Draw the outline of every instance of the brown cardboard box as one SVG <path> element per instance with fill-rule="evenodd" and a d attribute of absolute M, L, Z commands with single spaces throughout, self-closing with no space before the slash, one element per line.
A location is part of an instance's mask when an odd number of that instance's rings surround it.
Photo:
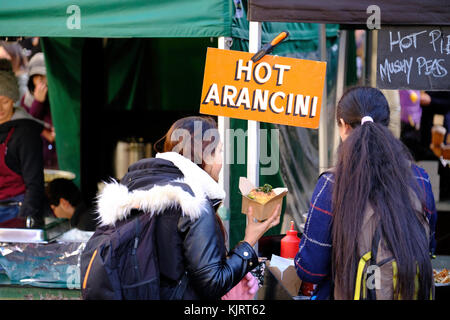
<path fill-rule="evenodd" d="M 242 213 L 246 214 L 248 211 L 248 207 L 252 205 L 253 211 L 253 215 L 257 220 L 261 221 L 265 220 L 270 217 L 277 205 L 280 204 L 280 214 L 281 212 L 281 205 L 283 198 L 288 192 L 288 188 L 274 188 L 273 191 L 275 192 L 276 196 L 264 204 L 260 204 L 260 203 L 249 198 L 247 196 L 252 190 L 256 188 L 248 179 L 244 177 L 240 177 L 239 186 L 240 191 L 242 195 Z"/>
<path fill-rule="evenodd" d="M 282 273 L 277 266 L 271 266 L 269 260 L 267 260 L 266 263 L 267 266 L 275 277 L 292 297 L 297 296 L 301 285 L 302 281 L 298 276 L 296 272 L 295 267 L 291 265 L 285 269 Z"/>

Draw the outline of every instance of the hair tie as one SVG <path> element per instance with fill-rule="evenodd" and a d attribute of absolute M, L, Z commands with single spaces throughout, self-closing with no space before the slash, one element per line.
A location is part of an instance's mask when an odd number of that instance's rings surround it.
<path fill-rule="evenodd" d="M 374 122 L 373 118 L 369 116 L 364 116 L 361 120 L 361 125 L 362 125 L 366 122 Z"/>

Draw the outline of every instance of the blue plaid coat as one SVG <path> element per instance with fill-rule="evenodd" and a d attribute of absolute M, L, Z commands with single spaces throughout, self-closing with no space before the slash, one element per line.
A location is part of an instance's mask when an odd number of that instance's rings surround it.
<path fill-rule="evenodd" d="M 315 295 L 317 299 L 328 299 L 332 296 L 331 287 L 331 273 L 332 239 L 331 233 L 332 227 L 332 193 L 334 182 L 334 174 L 327 172 L 320 176 L 313 193 L 307 218 L 304 230 L 299 246 L 299 250 L 294 260 L 297 273 L 300 278 L 304 281 L 317 284 Z M 436 245 L 435 240 L 435 231 L 437 215 L 432 189 L 428 175 L 424 169 L 414 165 L 412 167 L 414 175 L 422 189 L 425 195 L 426 204 L 424 209 L 430 224 L 430 252 L 434 254 Z"/>

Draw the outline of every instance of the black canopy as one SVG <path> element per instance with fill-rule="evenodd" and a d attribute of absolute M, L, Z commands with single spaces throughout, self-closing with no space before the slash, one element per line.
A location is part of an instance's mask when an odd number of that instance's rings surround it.
<path fill-rule="evenodd" d="M 450 0 L 333 0 L 249 0 L 248 9 L 248 18 L 250 21 L 281 22 L 298 22 L 321 23 L 352 25 L 365 25 L 367 20 L 371 13 L 367 13 L 367 8 L 372 5 L 377 5 L 380 9 L 380 15 L 381 25 L 450 25 Z"/>

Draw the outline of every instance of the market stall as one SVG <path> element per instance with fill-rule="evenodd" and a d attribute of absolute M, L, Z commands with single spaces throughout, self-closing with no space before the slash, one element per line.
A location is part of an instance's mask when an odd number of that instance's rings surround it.
<path fill-rule="evenodd" d="M 175 118 L 198 112 L 199 95 L 203 71 L 197 67 L 203 65 L 206 47 L 215 46 L 243 51 L 248 44 L 248 23 L 246 17 L 246 1 L 164 1 L 131 1 L 125 6 L 120 0 L 106 4 L 90 0 L 85 0 L 75 4 L 66 1 L 36 2 L 19 1 L 5 4 L 0 11 L 0 37 L 7 38 L 34 36 L 41 37 L 48 73 L 49 95 L 57 140 L 57 147 L 60 169 L 75 173 L 75 181 L 90 198 L 95 196 L 98 182 L 112 175 L 112 170 L 104 170 L 105 163 L 111 160 L 113 146 L 122 136 L 116 135 L 122 128 L 115 123 L 121 121 L 128 126 L 128 134 L 142 135 L 142 128 L 150 130 L 158 126 L 166 128 Z M 293 56 L 314 56 L 316 50 L 317 26 L 293 23 L 287 26 L 291 32 L 290 40 L 279 47 L 275 53 Z M 240 213 L 239 192 L 234 192 L 227 200 L 228 206 L 222 210 L 224 221 L 229 222 L 230 246 L 234 245 L 242 236 L 245 225 L 244 216 Z M 226 189 L 237 189 L 237 181 L 246 171 L 246 162 L 233 164 L 228 167 L 229 173 L 222 181 Z M 268 23 L 263 26 L 263 42 L 267 42 L 284 26 Z M 284 185 L 281 173 L 277 172 L 260 180 L 279 186 Z M 311 142 L 309 155 L 304 162 L 311 166 L 316 166 L 314 146 Z M 336 28 L 332 26 L 326 31 L 331 45 L 336 41 Z M 246 123 L 230 119 L 230 129 L 246 128 Z M 305 186 L 300 206 L 306 207 L 308 195 Z M 50 240 L 42 231 L 37 231 L 37 236 L 44 242 Z M 161 137 L 163 132 L 152 131 L 154 141 Z M 314 140 L 313 134 L 302 132 L 308 141 Z M 223 130 L 225 118 L 219 117 L 219 125 Z M 178 74 L 190 74 L 190 79 L 179 78 Z M 280 225 L 273 233 L 280 233 Z"/>
<path fill-rule="evenodd" d="M 285 0 L 281 1 L 261 0 L 249 0 L 249 21 L 255 22 L 254 30 L 258 29 L 258 23 L 270 21 L 275 22 L 310 22 L 323 24 L 340 24 L 341 28 L 340 41 L 340 60 L 336 87 L 337 87 L 336 101 L 338 101 L 344 90 L 345 76 L 345 50 L 348 35 L 346 29 L 350 28 L 355 29 L 360 28 L 369 30 L 368 45 L 369 49 L 374 45 L 372 33 L 376 32 L 380 27 L 397 25 L 406 26 L 418 26 L 423 25 L 446 26 L 450 24 L 448 5 L 438 0 L 424 2 L 420 1 L 411 1 L 406 4 L 401 2 L 388 0 L 380 1 L 360 1 L 356 4 L 352 1 L 343 1 L 331 4 L 325 1 L 313 1 L 315 2 Z M 320 171 L 330 166 L 333 162 L 328 160 L 330 154 L 326 149 L 327 141 L 325 131 L 320 131 L 323 137 L 320 141 Z M 374 60 L 376 56 L 369 50 L 369 55 L 367 73 L 368 84 L 375 86 L 373 79 L 375 75 L 373 71 Z M 335 131 L 333 142 L 335 151 L 337 143 Z M 324 43 L 324 36 L 322 31 L 320 40 Z M 255 42 L 260 35 L 255 31 Z M 375 18 L 379 20 L 377 24 L 374 24 Z M 321 58 L 326 57 L 322 51 Z M 323 125 L 320 130 L 326 130 Z M 422 13 L 417 16 L 417 12 Z"/>
<path fill-rule="evenodd" d="M 114 149 L 118 140 L 127 139 L 132 136 L 154 141 L 160 138 L 173 119 L 197 112 L 203 70 L 197 67 L 203 65 L 206 47 L 219 45 L 207 37 L 220 37 L 220 42 L 234 50 L 247 50 L 249 34 L 246 13 L 247 1 L 240 2 L 222 1 L 204 3 L 196 1 L 188 6 L 181 1 L 167 1 L 166 5 L 140 1 L 133 2 L 124 7 L 117 3 L 108 5 L 108 10 L 92 1 L 78 3 L 79 9 L 63 2 L 53 6 L 43 6 L 38 2 L 34 8 L 20 2 L 8 4 L 1 13 L 2 36 L 41 36 L 49 77 L 49 94 L 57 141 L 57 150 L 61 169 L 74 172 L 76 176 L 75 181 L 89 200 L 95 197 L 98 183 L 114 175 Z M 295 169 L 262 178 L 261 182 L 284 185 L 285 176 L 290 175 L 299 187 L 294 201 L 287 204 L 290 212 L 307 210 L 310 185 L 315 176 L 316 160 L 315 132 L 308 130 L 290 132 L 288 128 L 279 128 L 283 133 L 280 146 L 285 153 L 295 151 L 309 169 L 303 173 Z M 292 23 L 284 24 L 263 24 L 263 43 L 270 41 L 280 30 L 288 28 L 290 32 L 290 39 L 275 49 L 274 54 L 317 59 L 317 25 Z M 243 216 L 229 212 L 239 212 L 236 200 L 239 194 L 235 193 L 225 200 L 231 205 L 223 213 L 223 218 L 230 220 L 231 229 L 230 244 L 236 243 L 242 235 L 245 225 Z M 329 86 L 332 92 L 333 74 L 335 65 L 337 30 L 335 24 L 327 27 L 329 66 Z M 229 168 L 230 183 L 237 187 L 238 177 L 246 174 L 246 164 L 235 161 Z M 247 130 L 247 123 L 232 119 L 230 128 Z M 43 14 L 37 8 L 48 8 L 61 15 Z M 295 167 L 289 156 L 282 156 L 281 161 Z M 166 18 L 175 6 L 177 10 L 177 17 Z M 190 75 L 190 81 L 177 77 L 179 73 Z M 160 118 L 148 127 L 146 119 Z M 303 140 L 303 145 L 297 145 L 298 136 Z M 263 124 L 269 131 L 274 126 Z M 297 223 L 303 223 L 302 218 L 295 218 Z M 136 12 L 152 12 L 136 16 Z M 219 125 L 223 128 L 222 122 L 223 118 L 219 118 Z M 26 21 L 19 19 L 27 15 Z M 119 13 L 121 18 L 114 19 Z M 225 190 L 228 182 L 224 181 Z"/>
<path fill-rule="evenodd" d="M 100 2 L 87 0 L 75 3 L 68 1 L 41 1 L 35 2 L 23 1 L 4 3 L 0 11 L 0 34 L 2 38 L 35 36 L 40 37 L 47 64 L 49 91 L 53 121 L 57 138 L 57 147 L 60 169 L 75 173 L 77 183 L 89 197 L 92 189 L 94 195 L 100 178 L 98 172 L 99 164 L 90 157 L 101 160 L 105 157 L 95 150 L 118 141 L 103 143 L 98 130 L 105 122 L 95 122 L 105 118 L 109 120 L 107 112 L 98 117 L 106 103 L 113 114 L 115 109 L 130 110 L 139 105 L 144 110 L 158 105 L 159 109 L 170 108 L 182 102 L 169 89 L 177 84 L 170 82 L 178 64 L 184 63 L 184 69 L 194 73 L 197 79 L 201 71 L 195 70 L 201 62 L 201 51 L 203 47 L 212 43 L 208 37 L 231 36 L 231 2 L 225 1 L 127 1 Z M 55 276 L 59 273 L 51 268 L 65 254 L 75 259 L 71 266 L 78 270 L 79 251 L 64 251 L 65 242 L 57 243 L 49 231 L 45 229 L 5 230 L 3 240 L 11 244 L 2 246 L 2 298 L 25 298 L 59 297 L 53 290 L 72 289 L 73 294 L 65 292 L 63 296 L 79 296 L 79 280 L 68 288 L 63 278 L 65 273 L 50 281 L 40 279 Z M 159 62 L 150 65 L 162 67 L 157 72 L 159 81 L 153 81 L 156 75 L 147 75 L 139 70 L 149 70 L 150 64 L 145 59 L 151 45 L 157 49 L 152 51 L 152 58 L 159 58 Z M 193 101 L 196 80 L 193 87 L 185 86 L 183 94 Z M 142 38 L 181 38 L 179 42 L 164 40 L 151 42 Z M 184 112 L 175 112 L 174 118 L 193 110 L 192 105 L 186 104 Z M 105 78 L 107 79 L 108 97 L 100 96 Z M 105 57 L 102 53 L 107 53 L 105 69 L 92 59 L 100 58 L 103 63 Z M 180 52 L 185 50 L 185 60 L 171 60 Z M 41 271 L 33 269 L 44 259 L 51 264 L 40 265 Z M 155 89 L 144 97 L 142 92 L 151 86 Z M 12 261 L 24 272 L 15 272 Z M 160 96 L 154 97 L 161 87 L 165 88 Z M 104 47 L 102 41 L 110 37 L 108 45 Z M 22 263 L 11 258 L 21 255 Z M 166 79 L 161 75 L 165 67 L 172 73 L 164 72 Z M 152 77 L 152 84 L 144 80 Z M 22 296 L 21 290 L 27 292 L 26 296 Z M 110 74 L 103 74 L 106 68 Z M 168 127 L 167 119 L 163 124 Z"/>
<path fill-rule="evenodd" d="M 372 49 L 377 47 L 376 29 L 415 27 L 422 27 L 417 34 L 426 33 L 432 37 L 434 33 L 449 34 L 441 30 L 450 24 L 450 7 L 448 1 L 410 1 L 406 2 L 386 0 L 382 1 L 341 1 L 333 3 L 326 1 L 305 1 L 283 0 L 279 1 L 267 0 L 249 0 L 248 16 L 250 23 L 250 41 L 255 46 L 248 51 L 253 52 L 260 47 L 260 38 L 261 22 L 307 22 L 320 23 L 322 26 L 320 39 L 322 44 L 325 42 L 324 29 L 325 24 L 336 23 L 340 25 L 339 44 L 339 62 L 337 74 L 335 103 L 339 100 L 345 88 L 346 61 L 348 36 L 348 29 L 366 29 L 368 34 L 366 46 L 367 61 L 366 76 L 367 80 L 366 84 L 390 89 L 409 88 L 428 90 L 448 90 L 448 79 L 441 79 L 447 75 L 447 71 L 440 73 L 436 81 L 440 83 L 434 87 L 430 84 L 434 81 L 431 76 L 425 77 L 423 87 L 417 88 L 418 81 L 414 84 L 389 85 L 381 84 L 376 57 L 376 51 Z M 333 165 L 332 156 L 339 141 L 337 130 L 333 126 L 327 127 L 326 117 L 334 118 L 334 110 L 323 107 L 321 115 L 321 124 L 319 128 L 319 173 Z M 444 297 L 448 295 L 448 291 L 438 288 L 438 297 Z M 445 256 L 433 261 L 433 266 L 442 265 L 442 260 L 446 260 Z M 321 57 L 324 61 L 325 54 L 322 46 Z M 414 29 L 409 34 L 413 34 L 418 31 Z M 446 61 L 446 57 L 441 57 L 442 61 Z M 252 135 L 257 136 L 256 129 Z M 428 30 L 428 26 L 435 26 Z M 449 63 L 444 62 L 447 68 Z M 432 29 L 438 29 L 433 33 Z M 381 42 L 382 46 L 387 44 Z M 422 57 L 418 59 L 427 59 Z"/>
<path fill-rule="evenodd" d="M 354 70 L 346 67 L 349 34 L 334 25 L 365 25 L 367 19 L 366 2 L 355 4 L 349 1 L 347 6 L 334 8 L 324 1 L 249 1 L 247 10 L 246 1 L 141 1 L 110 1 L 106 3 L 90 0 L 79 1 L 77 6 L 68 1 L 35 1 L 31 4 L 26 0 L 7 3 L 0 11 L 0 36 L 42 36 L 49 78 L 49 92 L 57 137 L 57 149 L 62 169 L 77 173 L 77 181 L 89 196 L 95 195 L 98 181 L 111 175 L 112 170 L 104 170 L 102 164 L 111 157 L 114 145 L 120 137 L 113 135 L 121 130 L 120 124 L 131 123 L 129 133 L 141 135 L 144 128 L 169 125 L 168 119 L 161 119 L 161 111 L 167 111 L 171 121 L 176 117 L 198 112 L 199 94 L 203 72 L 197 68 L 204 63 L 205 50 L 207 46 L 254 52 L 263 44 L 268 42 L 284 29 L 290 30 L 290 38 L 272 53 L 276 55 L 327 61 L 326 97 L 323 108 L 320 131 L 261 123 L 219 117 L 219 127 L 223 133 L 227 128 L 249 130 L 248 148 L 246 161 L 225 166 L 222 182 L 226 190 L 237 190 L 229 193 L 221 216 L 229 223 L 230 247 L 240 240 L 245 226 L 245 217 L 241 213 L 240 195 L 237 188 L 239 176 L 248 176 L 257 184 L 270 183 L 277 186 L 287 185 L 293 194 L 285 205 L 298 226 L 305 220 L 302 214 L 307 210 L 313 186 L 319 170 L 329 166 L 333 147 L 334 131 L 325 128 L 334 128 L 333 106 L 342 93 L 346 84 L 345 77 Z M 280 171 L 273 175 L 260 175 L 259 158 L 261 142 L 257 135 L 257 127 L 280 130 Z M 435 0 L 424 5 L 414 0 L 408 8 L 389 7 L 382 16 L 382 23 L 388 23 L 401 16 L 401 24 L 416 20 L 418 6 L 428 14 L 420 16 L 421 21 L 450 21 Z M 154 131 L 154 138 L 160 138 L 160 132 Z M 271 232 L 279 235 L 280 226 Z M 100 147 L 105 151 L 101 155 L 97 151 Z M 180 73 L 190 76 L 178 77 Z M 398 10 L 407 14 L 398 15 Z M 383 2 L 379 1 L 384 13 Z M 220 38 L 211 41 L 209 37 Z M 336 72 L 339 78 L 335 84 Z"/>

